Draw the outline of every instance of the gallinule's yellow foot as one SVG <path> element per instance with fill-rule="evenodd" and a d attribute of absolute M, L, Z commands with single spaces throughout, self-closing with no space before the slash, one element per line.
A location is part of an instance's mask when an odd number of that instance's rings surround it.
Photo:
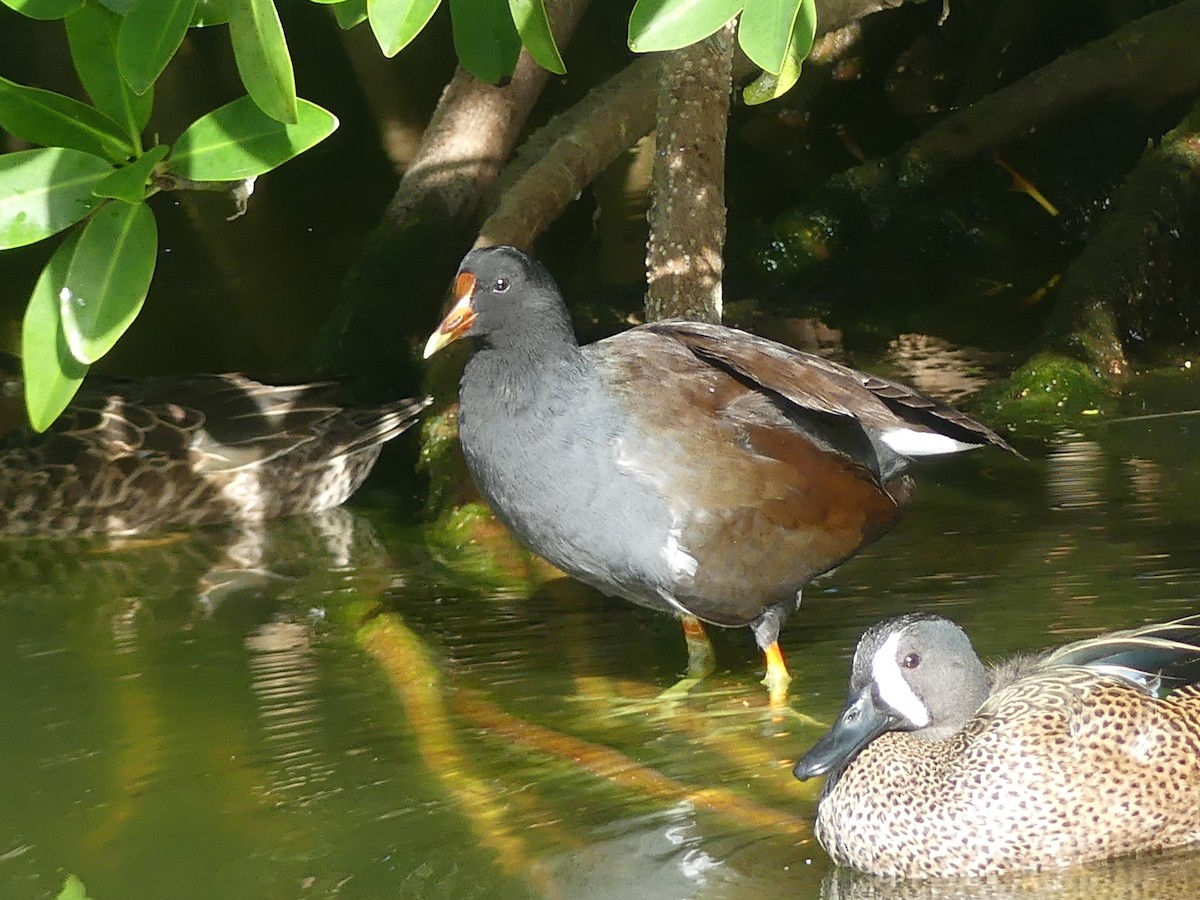
<path fill-rule="evenodd" d="M 351 409 L 334 402 L 335 384 L 325 383 L 273 386 L 234 374 L 152 378 L 143 380 L 90 378 L 62 416 L 42 435 L 22 426 L 0 439 L 0 534 L 12 536 L 87 534 L 129 535 L 170 528 L 226 521 L 253 522 L 285 515 L 320 511 L 340 505 L 363 483 L 384 444 L 411 425 L 428 400 L 404 400 L 376 408 Z"/>
<path fill-rule="evenodd" d="M 1200 842 L 1200 616 L 1089 639 L 985 668 L 965 634 L 953 623 L 937 616 L 907 615 L 873 626 L 860 640 L 852 665 L 849 702 L 830 732 L 797 762 L 794 772 L 801 780 L 831 772 L 818 805 L 815 834 L 836 862 L 887 877 L 981 876 L 1020 870 L 1059 868 L 1133 852 L 1159 850 Z"/>
<path fill-rule="evenodd" d="M 750 626 L 767 660 L 766 682 L 776 700 L 784 696 L 789 677 L 776 641 L 781 623 L 798 604 L 799 590 L 814 577 L 836 566 L 891 527 L 911 502 L 914 484 L 906 473 L 909 456 L 955 452 L 988 443 L 1011 450 L 1000 436 L 960 412 L 901 385 L 735 329 L 685 321 L 654 322 L 580 348 L 557 285 L 541 265 L 513 247 L 475 249 L 464 259 L 455 283 L 455 303 L 425 347 L 426 358 L 455 340 L 470 336 L 475 344 L 461 381 L 459 429 L 466 462 L 480 492 L 500 518 L 526 546 L 578 579 L 604 592 L 656 609 L 725 626 Z M 689 676 L 705 668 L 693 655 Z"/>

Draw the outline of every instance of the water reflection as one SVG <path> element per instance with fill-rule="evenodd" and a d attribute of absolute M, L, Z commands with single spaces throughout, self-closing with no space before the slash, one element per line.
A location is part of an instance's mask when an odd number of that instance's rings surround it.
<path fill-rule="evenodd" d="M 939 610 L 961 622 L 987 657 L 1195 611 L 1200 575 L 1200 463 L 1178 424 L 1149 423 L 1059 433 L 1035 461 L 973 458 L 920 466 L 917 507 L 897 530 L 809 590 L 782 639 L 793 673 L 792 716 L 772 715 L 756 678 L 760 660 L 745 629 L 714 633 L 720 670 L 690 696 L 667 704 L 657 697 L 686 664 L 682 642 L 673 621 L 554 578 L 517 554 L 492 567 L 471 552 L 428 551 L 420 533 L 385 508 L 276 523 L 258 532 L 203 531 L 149 542 L 0 543 L 0 704 L 7 725 L 0 776 L 0 897 L 53 897 L 68 871 L 81 875 L 93 897 L 346 897 L 745 898 L 772 895 L 843 897 L 1173 896 L 1200 874 L 1195 853 L 999 883 L 897 885 L 833 870 L 809 833 L 818 786 L 792 780 L 789 765 L 842 704 L 850 653 L 862 628 L 884 616 L 915 609 Z"/>

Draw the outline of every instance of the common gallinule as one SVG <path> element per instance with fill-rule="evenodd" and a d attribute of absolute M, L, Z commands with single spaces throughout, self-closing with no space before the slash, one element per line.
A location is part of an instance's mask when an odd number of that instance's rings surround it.
<path fill-rule="evenodd" d="M 1200 683 L 1200 616 L 1104 635 L 985 667 L 960 627 L 938 616 L 915 614 L 875 624 L 861 638 L 853 659 L 848 703 L 830 732 L 797 762 L 794 774 L 803 779 L 831 772 L 819 802 L 815 834 L 836 862 L 891 878 L 999 875 L 1013 870 L 1059 868 L 1132 852 L 1161 850 L 1200 841 Z"/>
<path fill-rule="evenodd" d="M 954 452 L 987 443 L 1011 449 L 997 434 L 960 412 L 901 385 L 732 328 L 677 320 L 644 325 L 580 348 L 559 289 L 542 265 L 513 247 L 498 246 L 470 251 L 456 276 L 453 306 L 425 346 L 425 357 L 467 335 L 475 341 L 460 384 L 459 433 L 466 462 L 477 487 L 496 514 L 526 546 L 566 572 L 607 594 L 680 616 L 727 626 L 750 626 L 767 659 L 767 684 L 774 698 L 782 697 L 789 679 L 777 644 L 779 628 L 809 580 L 833 568 L 891 527 L 911 502 L 914 484 L 905 473 L 909 456 Z"/>
<path fill-rule="evenodd" d="M 284 515 L 328 509 L 343 503 L 365 480 L 385 443 L 408 428 L 429 400 L 404 400 L 372 409 L 350 409 L 335 402 L 336 385 L 329 383 L 271 386 L 237 374 L 154 378 L 142 380 L 90 378 L 62 416 L 42 435 L 22 426 L 0 438 L 0 534 L 18 536 L 102 533 L 118 535 L 226 521 L 251 522 Z M 5 383 L 5 395 L 20 398 L 20 382 Z"/>

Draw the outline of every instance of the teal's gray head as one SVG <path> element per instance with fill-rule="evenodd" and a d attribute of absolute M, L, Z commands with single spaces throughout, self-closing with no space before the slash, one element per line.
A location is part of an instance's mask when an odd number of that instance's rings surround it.
<path fill-rule="evenodd" d="M 883 621 L 870 628 L 860 640 L 853 659 L 848 701 L 830 731 L 795 764 L 794 775 L 802 781 L 841 768 L 879 735 L 888 731 L 907 731 L 926 740 L 942 740 L 962 729 L 988 696 L 988 675 L 966 634 L 957 625 L 941 616 L 910 614 Z"/>

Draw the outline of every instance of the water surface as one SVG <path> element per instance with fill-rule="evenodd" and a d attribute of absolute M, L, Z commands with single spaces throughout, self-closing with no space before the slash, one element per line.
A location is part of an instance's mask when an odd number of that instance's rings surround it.
<path fill-rule="evenodd" d="M 1090 423 L 1022 444 L 1028 462 L 990 451 L 920 464 L 917 506 L 895 531 L 810 589 L 783 634 L 796 716 L 769 715 L 759 659 L 748 629 L 715 633 L 719 671 L 691 695 L 672 704 L 656 699 L 685 665 L 682 639 L 673 621 L 560 580 L 539 580 L 520 554 L 484 566 L 478 551 L 427 542 L 412 512 L 414 485 L 383 477 L 346 512 L 275 524 L 258 536 L 213 529 L 151 541 L 2 544 L 0 567 L 0 897 L 54 897 L 69 872 L 82 878 L 92 898 L 651 898 L 1030 896 L 1174 896 L 1200 869 L 1187 853 L 996 885 L 894 885 L 835 871 L 809 833 L 818 785 L 795 782 L 789 768 L 841 706 L 851 649 L 862 630 L 883 615 L 936 609 L 962 623 L 986 658 L 1197 611 L 1200 579 L 1200 460 L 1194 450 L 1195 418 Z M 1190 387 L 1135 395 L 1127 411 L 1187 406 Z"/>

